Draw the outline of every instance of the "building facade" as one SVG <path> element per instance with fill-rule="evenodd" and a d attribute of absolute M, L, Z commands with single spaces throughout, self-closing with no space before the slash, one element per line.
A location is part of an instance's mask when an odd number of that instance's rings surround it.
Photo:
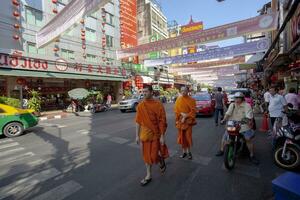
<path fill-rule="evenodd" d="M 105 94 L 111 93 L 116 102 L 119 98 L 119 95 L 122 91 L 122 82 L 127 75 L 126 70 L 121 67 L 121 62 L 116 59 L 116 50 L 120 48 L 120 19 L 119 0 L 114 0 L 84 18 L 67 31 L 59 38 L 45 46 L 41 48 L 36 47 L 35 35 L 41 28 L 64 8 L 71 0 L 17 0 L 15 1 L 2 1 L 0 9 L 1 17 L 0 24 L 0 95 L 15 97 L 19 97 L 20 89 L 20 85 L 24 92 L 25 98 L 28 90 L 34 89 L 40 91 L 44 100 L 43 103 L 45 110 L 59 108 L 58 103 L 68 104 L 70 100 L 67 94 L 70 89 L 81 87 L 101 91 Z"/>

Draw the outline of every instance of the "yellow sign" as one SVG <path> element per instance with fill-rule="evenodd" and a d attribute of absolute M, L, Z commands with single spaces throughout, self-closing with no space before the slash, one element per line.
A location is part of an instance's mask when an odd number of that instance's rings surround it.
<path fill-rule="evenodd" d="M 185 33 L 195 31 L 204 29 L 203 28 L 203 24 L 201 24 L 203 23 L 191 26 L 185 26 L 181 28 L 181 33 Z"/>

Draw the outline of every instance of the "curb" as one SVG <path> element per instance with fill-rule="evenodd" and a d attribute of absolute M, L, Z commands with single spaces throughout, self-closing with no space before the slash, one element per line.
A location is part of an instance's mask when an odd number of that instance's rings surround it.
<path fill-rule="evenodd" d="M 62 114 L 56 115 L 52 115 L 41 117 L 39 117 L 39 121 L 43 121 L 51 119 L 58 119 L 65 118 L 69 115 L 65 113 Z"/>

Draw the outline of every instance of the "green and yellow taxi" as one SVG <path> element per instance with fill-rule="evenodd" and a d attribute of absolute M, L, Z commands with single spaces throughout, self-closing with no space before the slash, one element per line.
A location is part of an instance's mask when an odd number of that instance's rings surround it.
<path fill-rule="evenodd" d="M 34 110 L 28 109 L 21 109 L 2 104 L 0 104 L 0 135 L 4 134 L 5 136 L 10 137 L 16 137 L 22 134 L 24 130 L 25 130 L 38 124 L 38 119 L 39 118 L 34 115 Z"/>

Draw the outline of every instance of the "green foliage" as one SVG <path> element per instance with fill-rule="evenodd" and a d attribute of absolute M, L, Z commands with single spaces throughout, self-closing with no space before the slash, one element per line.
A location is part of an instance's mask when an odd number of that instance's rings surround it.
<path fill-rule="evenodd" d="M 18 99 L 12 98 L 1 96 L 0 97 L 0 102 L 1 104 L 5 104 L 13 107 L 19 108 L 20 106 L 20 100 Z"/>
<path fill-rule="evenodd" d="M 31 109 L 35 110 L 36 112 L 40 112 L 41 110 L 41 100 L 40 93 L 37 91 L 33 90 L 32 89 L 29 93 L 31 97 L 28 101 L 28 108 Z"/>
<path fill-rule="evenodd" d="M 97 93 L 96 96 L 96 101 L 100 103 L 103 101 L 104 97 L 103 98 L 103 93 L 100 91 L 95 92 Z"/>
<path fill-rule="evenodd" d="M 124 90 L 124 94 L 126 98 L 128 98 L 132 96 L 132 94 L 131 90 Z"/>

